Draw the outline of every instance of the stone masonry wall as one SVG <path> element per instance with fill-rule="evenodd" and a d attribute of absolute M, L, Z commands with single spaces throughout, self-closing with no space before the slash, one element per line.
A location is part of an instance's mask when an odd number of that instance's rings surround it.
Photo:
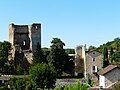
<path fill-rule="evenodd" d="M 14 58 L 16 45 L 20 47 L 20 48 L 24 54 L 25 58 L 27 59 L 29 63 L 32 63 L 32 55 L 34 54 L 32 54 L 38 42 L 41 46 L 41 24 L 37 23 L 38 24 L 26 25 L 21 25 L 9 24 L 8 31 L 9 29 L 9 42 L 10 42 L 12 46 L 12 50 L 11 51 L 12 55 L 11 55 L 14 61 Z"/>

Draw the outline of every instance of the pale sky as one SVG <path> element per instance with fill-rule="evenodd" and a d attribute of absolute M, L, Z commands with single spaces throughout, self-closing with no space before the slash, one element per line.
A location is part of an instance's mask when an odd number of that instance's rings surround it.
<path fill-rule="evenodd" d="M 68 48 L 74 48 L 78 45 L 85 44 L 88 46 L 92 45 L 94 46 L 98 46 L 102 44 L 112 40 L 117 37 L 120 37 L 120 0 L 0 0 L 0 41 L 4 40 L 8 41 L 8 26 L 10 23 L 19 24 L 24 24 L 41 23 L 42 27 L 42 47 L 49 47 L 51 42 L 52 38 L 57 37 L 61 39 L 66 45 L 65 47 Z"/>

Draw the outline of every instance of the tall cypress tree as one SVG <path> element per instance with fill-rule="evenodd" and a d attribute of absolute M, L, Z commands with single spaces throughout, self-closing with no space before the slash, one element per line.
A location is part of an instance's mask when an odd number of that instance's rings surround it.
<path fill-rule="evenodd" d="M 104 46 L 103 57 L 104 55 L 103 60 L 103 68 L 108 66 L 109 65 L 108 54 L 108 50 L 106 46 Z"/>
<path fill-rule="evenodd" d="M 113 56 L 114 52 L 112 47 L 110 47 L 110 62 L 114 61 L 113 60 Z"/>

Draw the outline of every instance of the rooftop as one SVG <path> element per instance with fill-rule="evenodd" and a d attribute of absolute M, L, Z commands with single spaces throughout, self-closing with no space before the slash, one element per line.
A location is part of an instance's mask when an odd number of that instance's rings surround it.
<path fill-rule="evenodd" d="M 98 73 L 101 75 L 104 75 L 105 74 L 118 67 L 117 65 L 110 65 L 106 67 Z"/>

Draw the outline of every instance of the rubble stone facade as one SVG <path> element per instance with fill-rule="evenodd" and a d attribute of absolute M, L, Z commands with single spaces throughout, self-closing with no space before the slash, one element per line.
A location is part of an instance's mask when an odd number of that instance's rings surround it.
<path fill-rule="evenodd" d="M 98 81 L 98 71 L 102 69 L 103 63 L 103 55 L 102 54 L 98 52 L 93 50 L 94 51 L 89 51 L 86 49 L 86 45 L 79 45 L 81 46 L 77 46 L 75 50 L 75 75 L 82 74 L 83 74 L 86 79 L 93 79 L 95 82 Z"/>
<path fill-rule="evenodd" d="M 9 24 L 8 28 L 9 36 L 9 42 L 10 42 L 12 47 L 11 54 L 12 59 L 14 60 L 15 56 L 16 49 L 17 51 L 18 49 L 19 53 L 21 52 L 25 54 L 24 55 L 28 62 L 31 63 L 32 59 L 32 54 L 38 42 L 41 46 L 41 24 L 37 23 L 33 23 L 32 25 L 21 25 Z M 18 48 L 19 46 L 19 50 Z"/>

